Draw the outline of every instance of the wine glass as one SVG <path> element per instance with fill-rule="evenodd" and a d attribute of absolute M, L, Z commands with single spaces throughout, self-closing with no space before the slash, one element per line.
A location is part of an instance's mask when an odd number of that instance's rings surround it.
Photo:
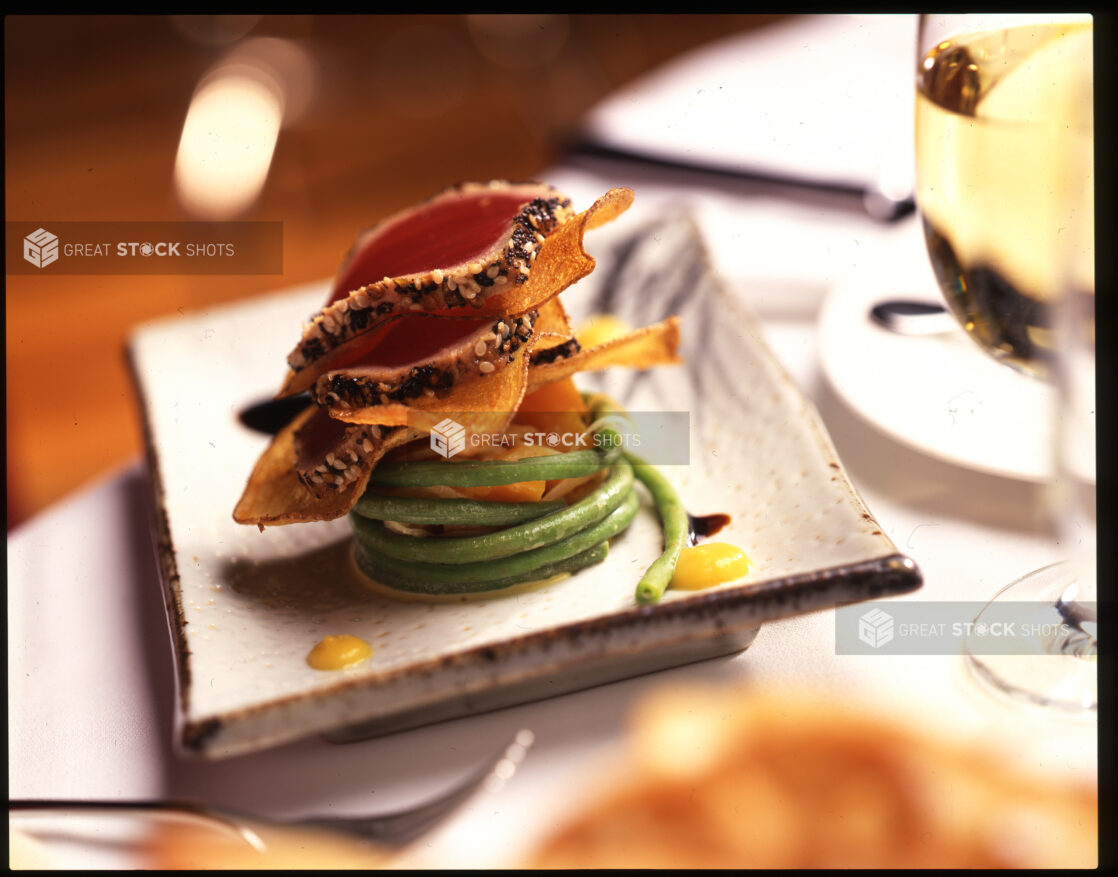
<path fill-rule="evenodd" d="M 1053 519 L 1064 558 L 1006 586 L 981 610 L 965 643 L 968 664 L 980 679 L 1005 693 L 1048 706 L 1090 711 L 1096 708 L 1094 504 L 1094 384 L 1092 16 L 958 14 L 919 16 L 916 110 L 917 201 L 933 271 L 950 309 L 970 337 L 994 358 L 1034 379 L 1053 382 L 1058 400 L 1052 498 Z M 1019 623 L 1021 631 L 1035 632 L 1021 654 L 988 654 L 986 633 L 994 622 Z"/>

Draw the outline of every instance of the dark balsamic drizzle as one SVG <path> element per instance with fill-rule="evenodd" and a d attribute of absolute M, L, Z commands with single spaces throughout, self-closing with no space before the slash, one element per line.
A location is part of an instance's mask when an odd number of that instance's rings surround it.
<path fill-rule="evenodd" d="M 269 435 L 275 435 L 294 419 L 297 415 L 311 404 L 310 396 L 305 393 L 285 398 L 271 398 L 250 405 L 241 410 L 238 418 L 243 425 L 250 429 Z"/>
<path fill-rule="evenodd" d="M 719 513 L 701 516 L 689 515 L 689 545 L 694 546 L 699 539 L 711 536 L 719 532 L 731 522 L 730 515 Z"/>

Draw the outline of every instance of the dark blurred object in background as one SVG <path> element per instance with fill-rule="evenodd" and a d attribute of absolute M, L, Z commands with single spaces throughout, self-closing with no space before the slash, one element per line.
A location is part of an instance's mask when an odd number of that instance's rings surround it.
<path fill-rule="evenodd" d="M 615 88 L 686 49 L 778 19 L 772 15 L 539 15 L 438 16 L 14 16 L 5 18 L 6 217 L 8 221 L 249 219 L 283 221 L 283 276 L 8 276 L 7 281 L 7 507 L 9 528 L 87 482 L 139 456 L 142 439 L 122 348 L 130 326 L 146 320 L 331 276 L 357 230 L 458 180 L 535 177 L 557 159 L 557 144 L 586 110 Z M 215 172 L 214 149 L 223 149 L 224 175 Z"/>

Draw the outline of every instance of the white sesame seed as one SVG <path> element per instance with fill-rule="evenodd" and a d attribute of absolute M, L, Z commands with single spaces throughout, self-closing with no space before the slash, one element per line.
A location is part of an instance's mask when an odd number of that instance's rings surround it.
<path fill-rule="evenodd" d="M 492 362 L 485 361 L 481 361 L 478 366 L 482 374 L 487 374 L 491 373 L 495 371 L 495 367 Z"/>

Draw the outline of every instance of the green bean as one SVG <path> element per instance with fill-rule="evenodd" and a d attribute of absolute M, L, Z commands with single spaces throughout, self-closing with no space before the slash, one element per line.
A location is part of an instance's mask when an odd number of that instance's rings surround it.
<path fill-rule="evenodd" d="M 425 593 L 467 593 L 499 589 L 527 581 L 543 579 L 570 568 L 561 565 L 607 544 L 609 539 L 626 528 L 636 514 L 640 504 L 636 494 L 630 491 L 622 503 L 603 519 L 558 542 L 498 560 L 461 564 L 446 564 L 404 561 L 384 555 L 360 538 L 371 522 L 354 518 L 358 565 L 377 581 L 388 586 Z"/>
<path fill-rule="evenodd" d="M 654 467 L 635 455 L 627 452 L 623 454 L 633 467 L 635 476 L 648 490 L 654 500 L 664 533 L 664 548 L 662 553 L 648 568 L 638 583 L 636 590 L 636 600 L 641 603 L 656 603 L 671 584 L 680 553 L 690 540 L 690 519 L 671 483 Z M 627 417 L 627 412 L 615 401 L 604 393 L 584 397 L 595 421 L 612 417 Z M 611 427 L 604 425 L 597 431 L 616 441 L 620 438 Z"/>
<path fill-rule="evenodd" d="M 681 550 L 687 545 L 690 538 L 690 522 L 686 511 L 670 482 L 654 467 L 634 455 L 626 453 L 625 457 L 631 464 L 637 479 L 647 488 L 655 503 L 664 531 L 664 551 L 648 568 L 638 583 L 636 590 L 636 600 L 640 603 L 655 603 L 660 599 L 672 580 Z"/>
<path fill-rule="evenodd" d="M 627 528 L 640 507 L 633 480 L 640 480 L 653 499 L 664 530 L 663 552 L 645 571 L 636 588 L 636 601 L 643 604 L 658 602 L 671 583 L 680 553 L 690 540 L 689 518 L 669 480 L 640 457 L 622 451 L 621 437 L 610 421 L 629 416 L 615 401 L 601 394 L 584 397 L 592 414 L 595 449 L 517 460 L 412 461 L 379 465 L 369 485 L 388 487 L 483 487 L 542 480 L 583 477 L 613 466 L 608 478 L 578 503 L 508 503 L 461 499 L 421 499 L 384 496 L 371 491 L 359 500 L 352 513 L 358 565 L 368 574 L 386 587 L 422 594 L 464 594 L 498 590 L 602 562 L 608 553 L 608 539 Z M 412 537 L 390 531 L 382 521 L 422 524 L 474 524 L 504 527 L 494 532 L 464 537 Z"/>
<path fill-rule="evenodd" d="M 471 525 L 486 526 L 505 526 L 539 518 L 566 508 L 566 503 L 561 500 L 530 502 L 503 502 L 476 500 L 465 498 L 419 498 L 386 496 L 369 491 L 357 501 L 352 511 L 369 519 L 415 524 Z"/>
<path fill-rule="evenodd" d="M 603 562 L 608 555 L 608 542 L 604 542 L 581 553 L 547 566 L 538 568 L 525 575 L 512 577 L 506 580 L 477 583 L 465 586 L 447 586 L 436 583 L 419 583 L 406 579 L 395 578 L 372 564 L 364 565 L 359 551 L 358 562 L 370 577 L 385 587 L 417 594 L 438 595 L 483 593 L 500 590 L 528 582 L 545 580 L 559 574 L 572 572 Z"/>
<path fill-rule="evenodd" d="M 580 501 L 556 513 L 521 524 L 481 535 L 464 537 L 414 537 L 392 532 L 378 522 L 361 521 L 360 536 L 366 547 L 378 553 L 398 560 L 457 565 L 509 557 L 560 541 L 601 520 L 620 505 L 632 493 L 633 469 L 623 458 L 602 484 Z"/>
<path fill-rule="evenodd" d="M 370 485 L 384 487 L 420 487 L 437 486 L 468 487 L 504 485 L 526 481 L 553 480 L 591 475 L 610 465 L 618 455 L 589 450 L 514 460 L 413 461 L 382 464 L 375 469 L 370 480 Z"/>

